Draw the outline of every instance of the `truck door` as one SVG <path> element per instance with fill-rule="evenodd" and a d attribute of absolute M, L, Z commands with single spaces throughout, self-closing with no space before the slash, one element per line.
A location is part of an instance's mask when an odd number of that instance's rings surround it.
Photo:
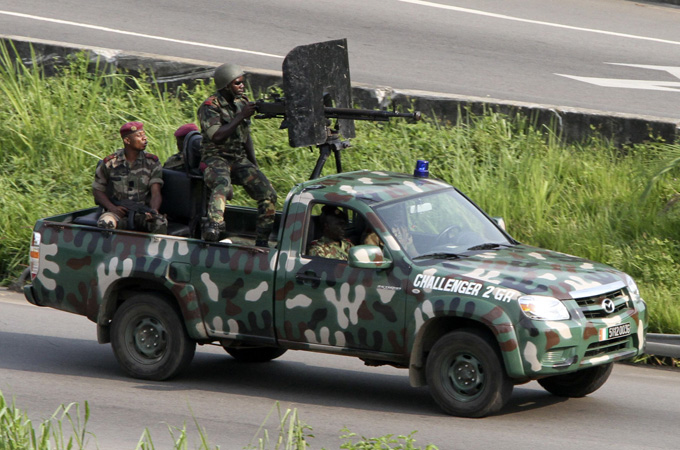
<path fill-rule="evenodd" d="M 282 340 L 303 344 L 310 347 L 336 347 L 340 352 L 343 348 L 397 354 L 404 354 L 405 295 L 399 278 L 393 272 L 395 267 L 380 269 L 351 268 L 345 256 L 326 252 L 326 256 L 313 256 L 310 251 L 313 242 L 320 240 L 323 234 L 320 211 L 324 205 L 319 203 L 310 203 L 305 206 L 300 204 L 300 218 L 304 214 L 304 238 L 297 239 L 297 246 L 290 255 L 295 257 L 293 261 L 287 261 L 285 289 L 277 289 L 277 311 L 282 311 L 284 320 L 279 335 Z M 337 205 L 349 217 L 346 236 L 353 246 L 361 244 L 368 223 L 360 213 L 352 209 Z"/>
<path fill-rule="evenodd" d="M 273 319 L 271 309 L 273 283 L 272 270 L 275 253 L 273 249 L 266 250 L 243 245 L 215 243 L 208 246 L 195 246 L 191 259 L 192 282 L 205 325 L 211 336 L 239 340 L 247 339 L 251 343 L 259 341 L 263 344 L 272 344 L 274 339 Z"/>

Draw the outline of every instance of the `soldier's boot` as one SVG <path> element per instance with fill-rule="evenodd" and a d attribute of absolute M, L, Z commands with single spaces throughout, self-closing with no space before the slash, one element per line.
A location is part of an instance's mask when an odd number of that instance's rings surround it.
<path fill-rule="evenodd" d="M 269 247 L 268 240 L 257 239 L 255 242 L 255 246 L 262 247 Z"/>
<path fill-rule="evenodd" d="M 202 238 L 206 241 L 212 242 L 216 242 L 220 240 L 220 234 L 226 230 L 226 226 L 225 222 L 217 222 L 211 221 L 203 228 Z"/>

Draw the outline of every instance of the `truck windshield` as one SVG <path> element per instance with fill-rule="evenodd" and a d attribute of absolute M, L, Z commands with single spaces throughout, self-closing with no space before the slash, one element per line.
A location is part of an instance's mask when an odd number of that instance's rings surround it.
<path fill-rule="evenodd" d="M 513 241 L 509 240 L 492 221 L 487 218 L 475 205 L 454 189 L 448 189 L 430 194 L 394 202 L 376 207 L 375 211 L 402 249 L 411 259 L 438 258 L 448 258 L 461 256 L 468 252 L 514 245 Z"/>

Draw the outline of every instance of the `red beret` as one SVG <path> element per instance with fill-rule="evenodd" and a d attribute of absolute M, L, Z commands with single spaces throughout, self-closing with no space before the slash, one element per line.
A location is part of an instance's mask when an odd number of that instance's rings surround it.
<path fill-rule="evenodd" d="M 125 137 L 138 131 L 143 131 L 143 123 L 141 122 L 129 122 L 125 124 L 120 128 L 120 130 L 121 138 L 125 138 Z"/>
<path fill-rule="evenodd" d="M 198 127 L 193 123 L 188 123 L 181 126 L 175 131 L 174 136 L 178 138 L 180 137 L 184 137 L 185 136 L 192 131 L 198 131 Z"/>

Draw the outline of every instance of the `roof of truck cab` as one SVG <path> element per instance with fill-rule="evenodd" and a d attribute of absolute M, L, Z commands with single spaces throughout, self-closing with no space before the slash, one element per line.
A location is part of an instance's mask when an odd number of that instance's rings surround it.
<path fill-rule="evenodd" d="M 385 201 L 389 201 L 435 191 L 452 188 L 448 183 L 432 178 L 419 178 L 408 174 L 379 171 L 362 170 L 331 175 L 305 182 L 298 185 L 298 192 L 307 191 L 314 191 L 314 196 L 323 198 L 332 202 L 343 203 L 353 198 L 369 203 L 377 203 Z"/>

